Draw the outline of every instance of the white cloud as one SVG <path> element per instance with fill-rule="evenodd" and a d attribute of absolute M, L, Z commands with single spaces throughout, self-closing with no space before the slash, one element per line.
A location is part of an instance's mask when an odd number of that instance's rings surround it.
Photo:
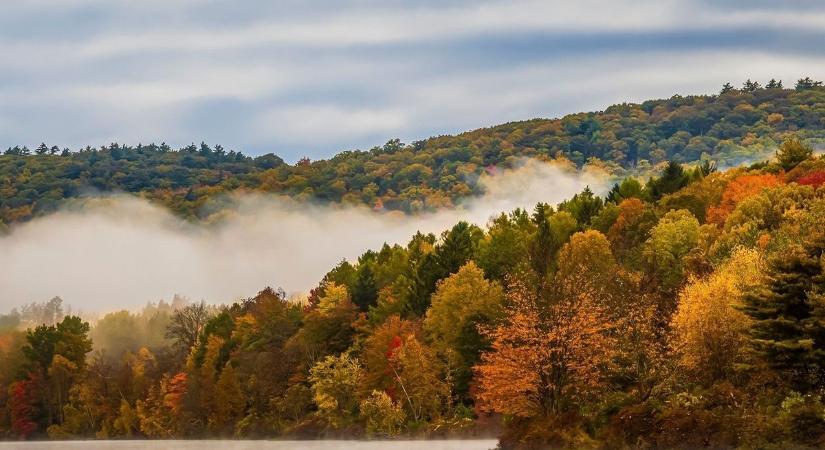
<path fill-rule="evenodd" d="M 314 141 L 320 144 L 330 143 L 338 139 L 348 139 L 367 135 L 396 133 L 408 125 L 405 112 L 395 109 L 373 109 L 343 108 L 330 104 L 324 105 L 309 105 L 289 106 L 273 109 L 260 115 L 256 121 L 255 128 L 259 135 L 277 137 L 288 144 L 292 140 L 298 142 L 304 140 L 306 136 L 312 136 Z"/>

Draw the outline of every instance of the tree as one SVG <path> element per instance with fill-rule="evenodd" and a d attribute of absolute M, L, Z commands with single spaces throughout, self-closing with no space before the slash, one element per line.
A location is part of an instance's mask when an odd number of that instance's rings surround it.
<path fill-rule="evenodd" d="M 787 171 L 792 169 L 798 165 L 801 162 L 811 157 L 813 152 L 812 148 L 804 144 L 796 137 L 791 137 L 786 139 L 776 152 L 777 159 L 781 167 Z"/>
<path fill-rule="evenodd" d="M 783 84 L 782 80 L 778 80 L 778 81 L 772 78 L 766 85 L 765 87 L 768 89 L 783 89 Z"/>
<path fill-rule="evenodd" d="M 186 353 L 195 345 L 199 337 L 211 315 L 205 303 L 201 302 L 188 305 L 178 310 L 173 314 L 171 322 L 168 326 L 166 334 L 166 338 L 173 339 L 180 350 Z"/>
<path fill-rule="evenodd" d="M 378 288 L 375 279 L 373 270 L 370 262 L 366 262 L 359 264 L 353 289 L 352 296 L 353 303 L 362 311 L 368 311 L 370 307 L 377 305 L 378 295 Z"/>
<path fill-rule="evenodd" d="M 221 434 L 231 434 L 236 422 L 242 418 L 246 405 L 246 400 L 234 368 L 231 363 L 227 363 L 221 372 L 215 387 L 215 406 L 213 414 L 209 417 L 209 426 L 212 431 Z"/>
<path fill-rule="evenodd" d="M 526 211 L 522 209 L 518 209 L 509 214 L 503 213 L 491 220 L 488 231 L 479 243 L 477 262 L 489 279 L 503 281 L 519 267 L 527 262 L 528 247 L 533 226 Z"/>
<path fill-rule="evenodd" d="M 450 397 L 450 386 L 444 377 L 444 369 L 433 350 L 418 340 L 414 334 L 408 334 L 394 339 L 389 349 L 387 357 L 394 384 L 390 391 L 406 409 L 407 416 L 417 422 L 424 420 L 431 421 L 439 418 Z"/>
<path fill-rule="evenodd" d="M 482 355 L 480 364 L 475 368 L 479 387 L 477 401 L 483 410 L 519 417 L 549 416 L 578 409 L 594 393 L 604 389 L 607 377 L 605 369 L 612 357 L 614 349 L 610 323 L 605 309 L 590 297 L 539 298 L 534 291 L 521 285 L 513 287 L 509 295 L 509 305 L 504 323 L 490 330 L 488 335 L 492 342 L 492 349 Z"/>
<path fill-rule="evenodd" d="M 651 228 L 656 225 L 656 218 L 653 212 L 644 202 L 637 198 L 631 198 L 622 201 L 619 205 L 619 215 L 608 231 L 607 235 L 614 250 L 614 254 L 623 261 L 638 262 L 638 250 L 647 239 Z"/>
<path fill-rule="evenodd" d="M 682 166 L 678 163 L 674 161 L 669 161 L 661 176 L 650 180 L 646 187 L 652 198 L 658 200 L 663 196 L 677 191 L 687 185 L 690 181 Z"/>
<path fill-rule="evenodd" d="M 771 259 L 767 272 L 767 280 L 764 286 L 745 296 L 744 311 L 753 321 L 750 330 L 749 343 L 754 352 L 774 370 L 778 371 L 793 387 L 804 389 L 822 387 L 825 381 L 825 302 L 822 295 L 825 290 L 825 268 L 822 263 L 825 252 L 825 236 L 821 229 L 801 245 L 795 245 Z"/>
<path fill-rule="evenodd" d="M 795 90 L 805 90 L 823 86 L 823 81 L 817 81 L 813 80 L 809 77 L 805 77 L 798 80 L 795 85 Z"/>
<path fill-rule="evenodd" d="M 399 433 L 405 421 L 406 416 L 402 407 L 388 395 L 384 391 L 373 390 L 371 394 L 361 402 L 359 407 L 361 420 L 365 422 L 367 432 L 372 435 L 393 437 Z"/>
<path fill-rule="evenodd" d="M 622 180 L 622 182 L 614 184 L 607 196 L 606 200 L 613 203 L 618 204 L 627 199 L 631 198 L 642 199 L 644 194 L 642 184 L 635 178 L 629 177 Z"/>
<path fill-rule="evenodd" d="M 736 90 L 732 84 L 728 82 L 726 82 L 722 87 L 720 91 L 720 95 L 722 95 L 735 92 Z"/>
<path fill-rule="evenodd" d="M 438 352 L 446 356 L 449 366 L 453 370 L 457 389 L 461 393 L 467 392 L 472 374 L 470 369 L 477 362 L 480 352 L 488 347 L 489 343 L 480 333 L 479 326 L 494 324 L 502 314 L 503 291 L 499 283 L 486 281 L 481 270 L 471 260 L 461 268 L 458 272 L 439 282 L 430 307 L 427 312 L 423 328 Z"/>
<path fill-rule="evenodd" d="M 592 218 L 596 216 L 603 207 L 604 203 L 602 199 L 594 194 L 588 185 L 581 193 L 575 195 L 570 199 L 559 204 L 558 211 L 565 211 L 571 214 L 578 224 L 583 227 L 591 224 Z"/>
<path fill-rule="evenodd" d="M 683 282 L 685 275 L 685 263 L 684 258 L 698 243 L 700 227 L 698 220 L 687 210 L 673 210 L 664 215 L 651 231 L 649 239 L 645 243 L 643 254 L 648 274 L 653 277 L 652 287 L 656 287 L 663 297 L 669 304 L 665 305 L 665 313 L 669 314 L 675 305 L 669 300 Z"/>
<path fill-rule="evenodd" d="M 673 348 L 677 351 L 679 365 L 690 379 L 698 379 L 711 383 L 732 375 L 735 365 L 745 362 L 744 350 L 750 319 L 741 310 L 744 294 L 757 286 L 761 281 L 763 266 L 760 255 L 756 250 L 738 249 L 725 264 L 705 279 L 694 278 L 680 291 L 678 306 L 671 323 L 673 331 Z"/>
<path fill-rule="evenodd" d="M 755 92 L 755 91 L 760 89 L 761 88 L 760 84 L 756 81 L 752 81 L 749 79 L 743 83 L 743 88 L 742 90 L 746 92 Z"/>
<path fill-rule="evenodd" d="M 467 261 L 473 258 L 476 252 L 477 244 L 483 234 L 479 228 L 464 221 L 461 221 L 448 231 L 443 234 L 441 244 L 436 247 L 435 253 L 438 263 L 442 270 L 442 276 L 447 276 L 458 271 Z"/>
<path fill-rule="evenodd" d="M 310 371 L 309 378 L 312 388 L 314 401 L 318 408 L 318 415 L 333 428 L 341 428 L 353 422 L 358 417 L 358 407 L 360 400 L 358 394 L 362 372 L 359 361 L 345 353 L 339 356 L 329 356 L 315 365 Z"/>
<path fill-rule="evenodd" d="M 768 173 L 769 174 L 749 175 L 740 176 L 729 182 L 722 194 L 722 198 L 718 205 L 709 207 L 707 213 L 707 222 L 715 224 L 718 226 L 724 226 L 726 220 L 740 202 L 745 199 L 758 194 L 765 189 L 781 184 L 783 181 L 779 176 Z"/>

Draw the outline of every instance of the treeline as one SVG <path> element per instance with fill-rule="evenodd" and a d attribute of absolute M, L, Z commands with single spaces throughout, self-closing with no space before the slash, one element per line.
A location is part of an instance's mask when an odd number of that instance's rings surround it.
<path fill-rule="evenodd" d="M 283 292 L 267 289 L 247 300 L 220 308 L 200 304 L 151 305 L 141 313 L 117 312 L 102 318 L 93 328 L 74 315 L 24 331 L 5 330 L 0 343 L 0 431 L 6 438 L 131 438 L 397 436 L 446 436 L 483 433 L 500 426 L 502 448 L 822 448 L 825 435 L 825 161 L 795 138 L 784 142 L 773 161 L 721 172 L 709 163 L 688 171 L 673 161 L 661 176 L 643 184 L 629 177 L 602 199 L 587 190 L 556 206 L 538 204 L 532 212 L 517 210 L 492 218 L 485 230 L 462 221 L 439 236 L 417 233 L 406 246 L 386 246 L 331 269 L 303 304 L 287 301 Z"/>
<path fill-rule="evenodd" d="M 44 144 L 33 150 L 23 147 L 10 147 L 0 158 L 0 227 L 16 223 L 56 210 L 65 200 L 100 191 L 135 193 L 161 203 L 183 217 L 203 219 L 226 207 L 222 200 L 228 192 L 245 191 L 275 193 L 317 201 L 361 205 L 410 213 L 453 206 L 462 199 L 482 193 L 475 181 L 484 170 L 512 168 L 522 158 L 567 158 L 580 167 L 589 163 L 600 164 L 618 176 L 647 173 L 653 167 L 669 160 L 684 163 L 707 159 L 729 167 L 770 155 L 789 133 L 797 133 L 800 138 L 816 145 L 825 139 L 825 89 L 820 82 L 807 78 L 799 80 L 793 89 L 784 89 L 775 79 L 764 86 L 749 80 L 738 90 L 727 83 L 719 95 L 675 96 L 669 99 L 611 106 L 601 112 L 572 114 L 559 119 L 536 119 L 481 129 L 454 136 L 440 136 L 406 145 L 395 139 L 366 151 L 345 151 L 327 160 L 311 161 L 303 159 L 291 166 L 272 153 L 254 158 L 203 143 L 174 150 L 166 144 L 129 146 L 118 144 L 72 151 Z"/>

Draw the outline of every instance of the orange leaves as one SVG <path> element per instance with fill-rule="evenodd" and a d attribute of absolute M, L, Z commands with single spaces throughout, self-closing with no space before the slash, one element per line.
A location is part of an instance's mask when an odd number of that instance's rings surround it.
<path fill-rule="evenodd" d="M 479 389 L 477 400 L 483 410 L 522 417 L 544 416 L 562 412 L 604 386 L 605 367 L 609 364 L 613 351 L 614 340 L 607 332 L 611 327 L 604 309 L 589 296 L 568 296 L 556 299 L 540 299 L 523 286 L 515 287 L 510 299 L 512 304 L 504 324 L 490 331 L 489 336 L 492 342 L 492 350 L 484 354 L 476 370 Z"/>
<path fill-rule="evenodd" d="M 736 207 L 738 203 L 745 199 L 760 193 L 767 188 L 783 184 L 783 180 L 779 176 L 772 174 L 761 174 L 759 175 L 745 175 L 738 177 L 729 183 L 722 195 L 722 199 L 719 205 L 709 207 L 707 214 L 707 222 L 723 226 L 727 217 Z"/>

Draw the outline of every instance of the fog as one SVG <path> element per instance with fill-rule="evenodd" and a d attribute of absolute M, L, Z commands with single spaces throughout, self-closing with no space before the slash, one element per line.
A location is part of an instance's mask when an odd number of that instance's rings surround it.
<path fill-rule="evenodd" d="M 384 242 L 405 244 L 416 231 L 440 233 L 462 219 L 484 226 L 492 215 L 518 207 L 531 208 L 540 201 L 556 204 L 589 186 L 598 193 L 607 190 L 607 176 L 594 170 L 572 171 L 562 165 L 525 160 L 520 168 L 495 175 L 483 174 L 478 180 L 487 193 L 450 210 L 413 216 L 396 213 L 375 212 L 367 208 L 311 205 L 273 196 L 249 195 L 232 197 L 233 210 L 206 224 L 196 224 L 180 219 L 162 207 L 132 196 L 122 195 L 93 198 L 75 206 L 12 228 L 10 233 L 0 239 L 0 312 L 31 301 L 42 301 L 58 295 L 75 308 L 91 314 L 126 308 L 131 309 L 178 294 L 219 304 L 251 296 L 266 286 L 281 287 L 290 293 L 305 292 L 317 284 L 321 277 L 343 258 L 353 260 L 367 249 L 378 249 Z"/>

